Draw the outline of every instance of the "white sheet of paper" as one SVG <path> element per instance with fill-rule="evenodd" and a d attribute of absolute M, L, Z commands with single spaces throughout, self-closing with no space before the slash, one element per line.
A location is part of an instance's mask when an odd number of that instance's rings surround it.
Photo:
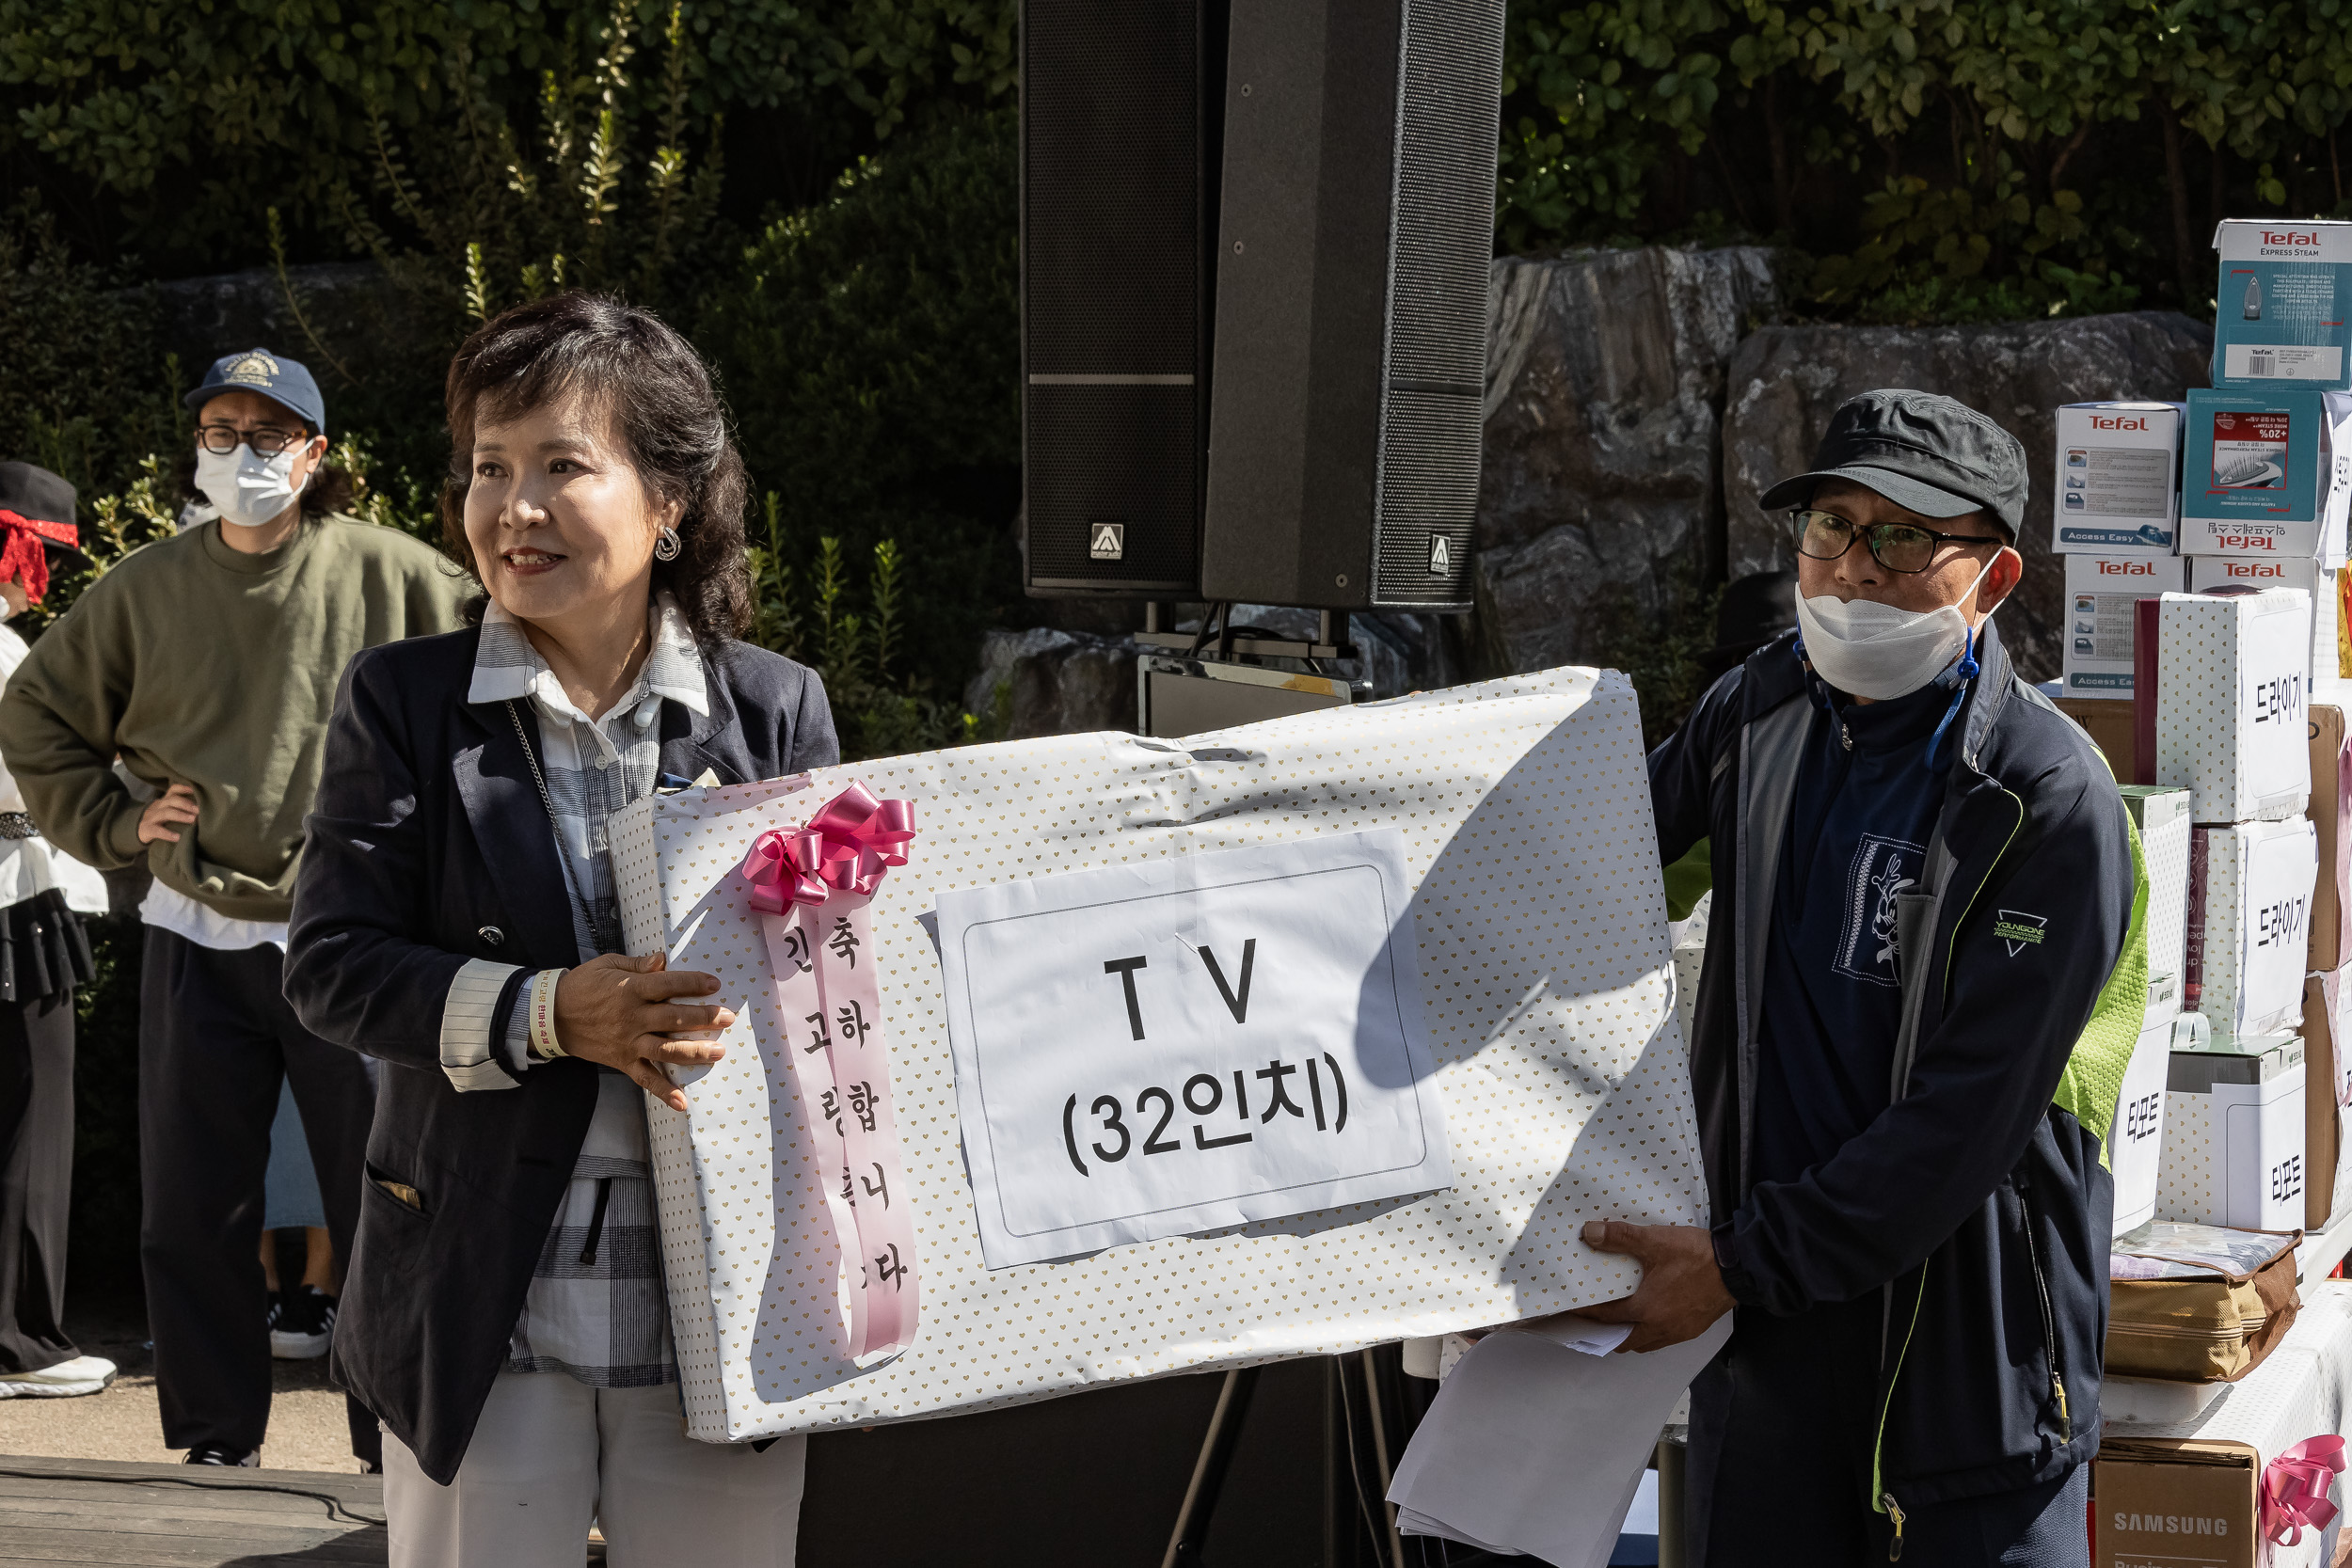
<path fill-rule="evenodd" d="M 943 894 L 937 901 L 947 1029 L 983 1257 L 991 1269 L 1450 1187 L 1454 1177 L 1423 1022 L 1401 833 L 1386 828 L 1020 880 Z"/>
<path fill-rule="evenodd" d="M 1446 1378 L 1398 1465 L 1388 1497 L 1400 1509 L 1399 1528 L 1538 1557 L 1559 1568 L 1599 1568 L 1607 1562 L 1657 1440 L 1678 1397 L 1730 1335 L 1729 1314 L 1696 1339 L 1645 1354 L 1578 1354 L 1547 1332 L 1497 1332 L 1475 1343 Z"/>
<path fill-rule="evenodd" d="M 1613 1352 L 1630 1337 L 1633 1325 L 1627 1323 L 1603 1323 L 1570 1313 L 1538 1321 L 1516 1331 L 1534 1333 L 1569 1349 L 1595 1355 L 1605 1355 Z"/>

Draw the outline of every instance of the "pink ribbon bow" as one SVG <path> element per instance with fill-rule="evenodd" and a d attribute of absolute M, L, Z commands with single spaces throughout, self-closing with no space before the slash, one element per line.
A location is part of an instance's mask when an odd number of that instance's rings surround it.
<path fill-rule="evenodd" d="M 2331 1478 L 2346 1469 L 2344 1437 L 2323 1434 L 2301 1441 L 2277 1455 L 2264 1469 L 2261 1487 L 2262 1529 L 2274 1544 L 2297 1544 L 2303 1528 L 2323 1529 L 2337 1516 L 2338 1509 L 2327 1499 Z"/>
<path fill-rule="evenodd" d="M 915 834 L 911 800 L 877 798 L 861 784 L 851 783 L 815 815 L 804 828 L 789 832 L 771 830 L 758 835 L 739 870 L 752 885 L 749 900 L 753 910 L 766 913 L 784 914 L 791 905 L 819 906 L 836 893 L 871 895 L 890 867 L 906 864 L 906 847 Z"/>

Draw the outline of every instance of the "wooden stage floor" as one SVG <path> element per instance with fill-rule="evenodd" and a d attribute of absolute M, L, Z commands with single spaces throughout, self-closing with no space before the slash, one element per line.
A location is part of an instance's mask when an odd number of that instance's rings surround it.
<path fill-rule="evenodd" d="M 0 1565 L 151 1565 L 154 1568 L 255 1568 L 281 1564 L 382 1565 L 387 1561 L 385 1533 L 379 1523 L 384 1513 L 379 1478 L 291 1470 L 232 1470 L 179 1465 L 0 1455 Z"/>

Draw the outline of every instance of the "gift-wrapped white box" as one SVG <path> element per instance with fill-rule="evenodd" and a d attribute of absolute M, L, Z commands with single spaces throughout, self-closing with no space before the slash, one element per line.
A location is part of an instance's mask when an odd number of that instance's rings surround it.
<path fill-rule="evenodd" d="M 2311 609 L 2308 595 L 2289 589 L 2238 595 L 2165 594 L 2162 599 L 2155 722 L 2154 783 L 2190 790 L 2192 817 L 2201 824 L 2298 817 L 2305 810 L 2311 786 L 2306 728 Z"/>
<path fill-rule="evenodd" d="M 717 974 L 740 1015 L 716 1068 L 678 1073 L 691 1109 L 649 1108 L 663 1253 L 690 1433 L 725 1442 L 1018 1403 L 1107 1382 L 1324 1354 L 1585 1306 L 1629 1292 L 1638 1271 L 1577 1239 L 1587 1218 L 1704 1225 L 1708 1209 L 1680 1033 L 1671 1012 L 1666 913 L 1634 694 L 1620 674 L 1564 669 L 1171 741 L 1103 734 L 1000 744 L 828 768 L 799 779 L 653 797 L 615 818 L 614 853 L 628 949 Z M 922 922 L 943 893 L 982 884 L 1386 828 L 1402 834 L 1425 1024 L 1454 1173 L 1451 1189 L 991 1271 L 984 1267 L 964 1161 L 938 956 Z M 834 1232 L 768 988 L 770 956 L 736 873 L 759 832 L 795 826 L 852 781 L 912 802 L 918 835 L 869 910 L 922 1287 L 922 1323 L 910 1350 L 862 1370 L 847 1356 Z"/>
<path fill-rule="evenodd" d="M 2206 1015 L 2216 1035 L 2251 1035 L 2296 1027 L 2301 1021 L 2308 924 L 2317 869 L 2315 832 L 2308 818 L 2280 821 L 2193 830 L 2184 1006 Z"/>
<path fill-rule="evenodd" d="M 2164 1016 L 2146 1022 L 2124 1073 L 2107 1149 L 2113 1183 L 2112 1235 L 2119 1236 L 2155 1216 L 2169 1069 L 2175 1030 L 2174 1016 Z"/>
<path fill-rule="evenodd" d="M 2298 590 L 2312 595 L 2308 674 L 2313 682 L 2334 682 L 2340 678 L 2339 625 L 2339 572 L 2319 560 L 2300 558 L 2272 559 L 2201 557 L 2185 560 L 2186 592 L 2206 594 L 2217 588 L 2284 589 Z"/>
<path fill-rule="evenodd" d="M 2150 974 L 2173 977 L 2176 995 L 2185 979 L 2185 944 L 2192 825 L 2187 791 L 2161 786 L 2125 784 L 2121 791 L 2140 832 L 2150 885 L 2147 919 Z"/>
<path fill-rule="evenodd" d="M 2258 1230 L 2293 1230 L 2304 1225 L 2305 1074 L 2302 1041 L 2292 1034 L 2234 1037 L 2215 1037 L 2210 1049 L 2173 1052 L 2169 1059 L 2155 1219 Z"/>

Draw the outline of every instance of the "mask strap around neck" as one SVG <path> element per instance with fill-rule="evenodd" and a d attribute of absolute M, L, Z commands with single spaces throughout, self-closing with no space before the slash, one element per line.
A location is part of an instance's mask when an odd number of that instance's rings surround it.
<path fill-rule="evenodd" d="M 1925 759 L 1925 766 L 1931 775 L 1936 769 L 1936 758 L 1943 739 L 1966 699 L 1970 686 L 1979 673 L 1979 665 L 1974 652 L 1974 627 L 1967 632 L 1963 654 L 1954 668 L 1957 677 L 1952 699 L 1931 736 Z"/>

